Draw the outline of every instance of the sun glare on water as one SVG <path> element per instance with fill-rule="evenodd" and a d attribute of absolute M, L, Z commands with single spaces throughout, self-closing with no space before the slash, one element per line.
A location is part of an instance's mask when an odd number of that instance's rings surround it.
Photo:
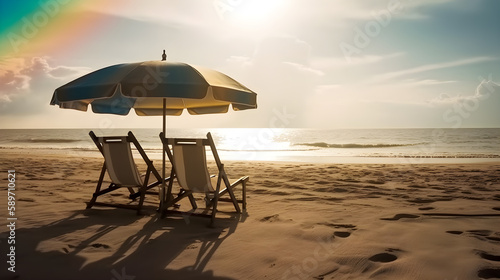
<path fill-rule="evenodd" d="M 280 153 L 291 150 L 291 143 L 288 141 L 285 130 L 277 128 L 272 129 L 268 128 L 217 128 L 212 130 L 214 139 L 215 140 L 220 157 L 226 160 L 278 160 Z"/>
<path fill-rule="evenodd" d="M 281 151 L 290 149 L 290 142 L 280 138 L 282 138 L 284 131 L 280 129 L 269 129 L 229 128 L 221 129 L 215 129 L 214 134 L 219 149 L 229 151 Z"/>

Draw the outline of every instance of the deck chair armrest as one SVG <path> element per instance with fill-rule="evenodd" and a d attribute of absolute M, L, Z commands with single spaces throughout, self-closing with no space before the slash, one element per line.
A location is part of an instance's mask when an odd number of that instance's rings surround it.
<path fill-rule="evenodd" d="M 233 188 L 239 184 L 241 184 L 245 183 L 249 181 L 249 176 L 244 176 L 235 181 L 230 185 L 230 188 Z M 227 187 L 219 191 L 219 196 L 221 196 L 228 192 L 228 188 Z"/>
<path fill-rule="evenodd" d="M 235 181 L 231 184 L 231 187 L 239 184 L 245 182 L 245 183 L 249 181 L 249 176 L 244 176 Z"/>

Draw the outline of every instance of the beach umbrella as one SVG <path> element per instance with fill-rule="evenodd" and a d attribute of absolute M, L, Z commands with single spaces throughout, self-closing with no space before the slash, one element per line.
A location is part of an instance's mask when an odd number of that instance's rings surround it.
<path fill-rule="evenodd" d="M 151 61 L 113 65 L 93 72 L 76 79 L 56 89 L 52 97 L 50 105 L 57 105 L 62 108 L 87 111 L 89 104 L 94 113 L 125 115 L 133 108 L 138 116 L 163 116 L 163 131 L 166 136 L 166 115 L 181 115 L 184 110 L 193 115 L 203 114 L 226 113 L 230 106 L 236 111 L 256 108 L 256 93 L 249 89 L 230 77 L 218 71 L 185 63 L 165 61 L 165 54 L 162 61 Z M 165 155 L 163 151 L 163 178 L 165 178 Z M 160 193 L 164 194 L 165 188 L 164 182 Z"/>

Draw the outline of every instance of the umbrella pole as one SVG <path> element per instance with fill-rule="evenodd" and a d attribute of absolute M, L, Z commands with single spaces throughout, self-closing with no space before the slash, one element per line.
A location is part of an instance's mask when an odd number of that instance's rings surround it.
<path fill-rule="evenodd" d="M 161 196 L 160 203 L 160 211 L 162 214 L 164 209 L 163 209 L 165 201 L 166 201 L 165 190 L 165 186 L 166 184 L 165 179 L 166 167 L 165 148 L 166 148 L 164 144 L 162 144 L 162 185 L 160 193 L 160 198 Z M 167 99 L 163 98 L 163 134 L 166 139 L 166 100 Z"/>

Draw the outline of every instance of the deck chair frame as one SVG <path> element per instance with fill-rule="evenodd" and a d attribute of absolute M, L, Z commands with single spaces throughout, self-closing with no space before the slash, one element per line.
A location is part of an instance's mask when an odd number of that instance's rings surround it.
<path fill-rule="evenodd" d="M 122 208 L 133 209 L 137 210 L 137 214 L 140 214 L 145 198 L 145 194 L 154 194 L 158 195 L 158 192 L 149 191 L 154 187 L 159 186 L 162 182 L 162 178 L 154 166 L 152 161 L 148 157 L 143 149 L 131 131 L 128 132 L 127 136 L 111 136 L 97 137 L 93 131 L 90 131 L 89 134 L 95 144 L 103 156 L 105 161 L 104 161 L 96 188 L 91 200 L 87 204 L 87 209 L 91 209 L 94 205 L 101 206 L 105 206 Z M 118 140 L 125 139 L 129 146 L 132 142 L 148 167 L 141 184 L 133 187 L 128 186 L 123 186 L 112 181 L 107 188 L 101 189 L 107 169 L 106 158 L 101 141 L 108 141 Z M 133 200 L 139 197 L 139 202 L 137 206 L 125 204 L 114 204 L 98 202 L 96 201 L 98 197 L 116 190 L 123 187 L 127 187 L 130 193 L 129 198 Z M 152 174 L 156 180 L 153 183 L 149 184 L 149 180 Z M 139 190 L 133 190 L 136 186 Z M 135 162 L 130 163 L 135 165 Z"/>
<path fill-rule="evenodd" d="M 218 169 L 217 182 L 215 189 L 211 198 L 207 196 L 206 205 L 207 209 L 211 209 L 211 214 L 207 215 L 201 214 L 203 216 L 207 216 L 211 218 L 211 226 L 214 223 L 217 210 L 217 205 L 219 201 L 232 202 L 237 213 L 242 213 L 239 204 L 241 202 L 243 210 L 246 210 L 246 185 L 249 179 L 248 175 L 240 178 L 232 183 L 230 183 L 224 168 L 224 166 L 219 157 L 212 137 L 210 133 L 207 133 L 207 138 L 165 138 L 163 132 L 159 135 L 165 151 L 172 165 L 170 176 L 167 180 L 168 184 L 166 196 L 165 208 L 163 215 L 172 211 L 167 209 L 175 204 L 179 201 L 184 198 L 188 197 L 193 208 L 196 209 L 197 205 L 193 195 L 193 191 L 189 190 L 181 190 L 175 198 L 172 193 L 173 182 L 177 178 L 177 174 L 174 162 L 175 156 L 172 152 L 174 145 L 192 145 L 197 143 L 205 146 L 209 146 L 212 153 Z M 240 184 L 242 187 L 242 199 L 237 199 L 233 191 L 234 188 Z M 227 192 L 230 198 L 222 198 Z M 221 190 L 222 184 L 226 187 Z M 217 175 L 212 175 L 209 177 L 213 177 Z M 170 148 L 172 145 L 172 151 Z"/>

